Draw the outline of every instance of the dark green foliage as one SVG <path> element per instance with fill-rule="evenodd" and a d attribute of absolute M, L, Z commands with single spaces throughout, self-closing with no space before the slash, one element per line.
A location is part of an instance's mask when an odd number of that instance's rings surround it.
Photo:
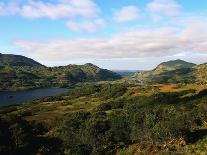
<path fill-rule="evenodd" d="M 106 103 L 102 104 L 98 106 L 97 106 L 96 110 L 97 108 L 97 111 L 104 111 L 111 110 L 112 109 L 112 105 L 109 103 Z"/>
<path fill-rule="evenodd" d="M 126 111 L 122 110 L 114 110 L 109 116 L 110 124 L 111 128 L 110 129 L 111 134 L 112 132 L 113 143 L 114 143 L 119 146 L 121 146 L 129 143 L 130 141 L 130 131 L 131 131 L 129 126 L 128 117 L 128 113 L 127 115 Z"/>
<path fill-rule="evenodd" d="M 84 112 L 78 112 L 66 117 L 64 123 L 63 132 L 66 149 L 69 152 L 74 154 L 78 154 L 81 152 L 89 152 L 95 154 L 101 152 L 105 149 L 103 145 L 109 145 L 108 135 L 107 131 L 109 130 L 109 123 L 107 119 L 106 118 L 106 114 L 102 112 L 98 113 L 94 113 L 92 116 L 90 113 Z"/>
<path fill-rule="evenodd" d="M 33 137 L 31 128 L 28 123 L 20 118 L 20 117 L 15 116 L 13 117 L 7 118 L 7 120 L 1 120 L 1 124 L 0 133 L 2 133 L 1 138 L 1 146 L 0 153 L 2 154 L 11 153 L 18 153 L 23 152 L 21 153 L 28 151 L 26 148 L 28 148 L 30 139 L 31 138 Z"/>
<path fill-rule="evenodd" d="M 81 96 L 85 96 L 97 93 L 100 91 L 100 85 L 87 84 L 85 85 L 86 84 L 82 85 L 79 87 L 75 87 L 77 88 L 73 89 L 70 91 L 69 92 L 67 95 L 69 95 L 70 98 L 76 98 Z"/>
<path fill-rule="evenodd" d="M 110 102 L 112 106 L 112 109 L 119 109 L 124 107 L 124 100 L 118 100 Z"/>
<path fill-rule="evenodd" d="M 44 98 L 33 101 L 34 102 L 51 102 L 64 100 L 64 96 L 53 96 L 49 97 L 44 97 Z"/>
<path fill-rule="evenodd" d="M 63 125 L 63 138 L 65 142 L 66 151 L 67 149 L 69 152 L 73 152 L 74 154 L 78 154 L 78 152 L 81 152 L 79 151 L 84 149 L 84 148 L 88 150 L 87 147 L 82 144 L 82 131 L 85 127 L 85 121 L 90 118 L 90 113 L 86 112 L 83 112 L 81 111 L 76 113 L 68 115 L 64 120 Z M 81 149 L 80 147 L 81 145 Z"/>
<path fill-rule="evenodd" d="M 1 154 L 5 154 L 5 153 L 9 152 L 10 148 L 9 147 L 11 146 L 11 142 L 9 137 L 11 137 L 11 135 L 8 131 L 9 124 L 6 122 L 2 120 L 0 120 L 0 152 Z"/>
<path fill-rule="evenodd" d="M 129 128 L 127 122 L 127 114 L 122 111 L 115 111 L 109 116 L 107 116 L 105 112 L 96 112 L 91 114 L 86 112 L 81 112 L 75 113 L 65 118 L 64 124 L 63 126 L 65 146 L 66 146 L 68 152 L 75 154 L 78 154 L 82 149 L 82 154 L 85 150 L 86 151 L 91 154 L 103 154 L 112 152 L 116 145 L 120 147 L 129 142 Z"/>
<path fill-rule="evenodd" d="M 110 130 L 110 126 L 109 122 L 105 113 L 99 112 L 101 113 L 96 113 L 92 115 L 92 116 L 88 122 L 86 122 L 86 128 L 84 132 L 85 132 L 86 140 L 85 138 L 86 143 L 90 145 L 92 148 L 92 154 L 104 154 L 105 150 L 110 146 L 111 142 L 110 137 L 111 139 L 111 135 L 109 131 Z"/>
<path fill-rule="evenodd" d="M 115 100 L 117 101 L 112 101 L 105 103 L 101 104 L 98 106 L 97 106 L 96 110 L 99 111 L 107 111 L 113 109 L 122 109 L 124 106 L 124 100 Z"/>
<path fill-rule="evenodd" d="M 60 146 L 62 141 L 61 140 L 57 138 L 53 138 L 41 137 L 38 135 L 43 134 L 48 130 L 46 128 L 39 124 L 31 124 L 20 117 L 15 115 L 15 116 L 6 117 L 6 119 L 0 119 L 0 154 L 3 155 L 31 155 L 39 153 L 43 153 L 44 155 L 57 154 L 61 154 Z"/>
<path fill-rule="evenodd" d="M 107 84 L 103 85 L 100 92 L 100 96 L 106 98 L 115 98 L 121 96 L 126 92 L 127 88 L 127 84 L 123 83 L 125 84 L 121 84 L 117 83 L 119 84 Z"/>
<path fill-rule="evenodd" d="M 10 105 L 6 106 L 0 106 L 0 114 L 2 114 L 2 115 L 13 111 L 17 110 L 17 104 L 16 106 L 14 105 Z"/>
<path fill-rule="evenodd" d="M 180 95 L 179 93 L 174 93 L 168 92 L 166 93 L 158 93 L 154 95 L 153 94 L 150 98 L 152 99 L 150 100 L 154 100 L 155 104 L 177 104 L 179 103 L 179 99 Z"/>
<path fill-rule="evenodd" d="M 186 97 L 182 100 L 186 101 L 190 101 L 198 99 L 206 98 L 207 96 L 207 89 L 205 89 L 199 92 L 199 93 L 192 96 Z"/>

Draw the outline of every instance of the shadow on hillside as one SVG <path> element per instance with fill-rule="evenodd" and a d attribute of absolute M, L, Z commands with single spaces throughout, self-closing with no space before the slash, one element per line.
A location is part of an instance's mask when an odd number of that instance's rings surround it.
<path fill-rule="evenodd" d="M 195 143 L 199 140 L 206 136 L 207 136 L 207 129 L 199 129 L 201 130 L 197 130 L 193 132 L 188 133 L 188 137 L 186 141 L 186 142 L 191 144 Z"/>
<path fill-rule="evenodd" d="M 31 145 L 32 145 L 34 150 L 33 149 L 34 153 L 37 149 L 38 151 L 38 153 L 41 154 L 50 155 L 55 154 L 61 151 L 59 150 L 61 146 L 62 142 L 59 138 L 53 138 L 43 137 L 39 137 L 37 138 L 33 141 Z"/>
<path fill-rule="evenodd" d="M 183 101 L 190 101 L 202 98 L 207 96 L 207 89 L 203 89 L 205 90 L 201 90 L 199 93 L 192 96 L 190 96 L 183 98 Z"/>

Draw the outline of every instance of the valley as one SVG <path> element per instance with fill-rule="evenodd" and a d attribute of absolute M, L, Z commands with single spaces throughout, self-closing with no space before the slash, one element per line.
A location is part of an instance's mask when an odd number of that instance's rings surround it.
<path fill-rule="evenodd" d="M 61 94 L 44 97 L 21 104 L 17 104 L 0 106 L 0 152 L 2 155 L 11 154 L 23 154 L 27 155 L 31 154 L 52 155 L 98 155 L 111 154 L 115 155 L 150 154 L 206 154 L 207 146 L 207 87 L 206 64 L 198 65 L 179 60 L 175 60 L 163 63 L 151 71 L 141 72 L 122 77 L 118 74 L 107 70 L 102 69 L 92 64 L 80 65 L 70 65 L 62 67 L 46 67 L 36 62 L 26 59 L 13 62 L 14 58 L 8 61 L 8 57 L 3 59 L 2 67 L 0 68 L 1 90 L 16 90 L 53 87 L 53 86 L 71 88 Z"/>

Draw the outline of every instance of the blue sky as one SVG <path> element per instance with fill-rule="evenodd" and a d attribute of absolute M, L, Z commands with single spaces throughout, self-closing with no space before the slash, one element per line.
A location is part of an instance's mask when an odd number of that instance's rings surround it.
<path fill-rule="evenodd" d="M 173 59 L 182 59 L 198 63 L 202 63 L 207 62 L 207 0 L 200 0 L 199 3 L 194 0 L 116 0 L 112 1 L 94 0 L 2 0 L 0 3 L 0 32 L 1 36 L 0 43 L 0 49 L 1 53 L 9 53 L 25 55 L 34 59 L 46 65 L 50 66 L 65 65 L 73 63 L 80 64 L 91 62 L 102 67 L 110 69 L 139 69 L 151 69 L 161 62 Z"/>

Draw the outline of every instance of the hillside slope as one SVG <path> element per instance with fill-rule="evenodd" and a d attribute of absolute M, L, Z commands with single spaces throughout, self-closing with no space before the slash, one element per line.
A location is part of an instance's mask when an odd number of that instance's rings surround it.
<path fill-rule="evenodd" d="M 155 74 L 159 74 L 164 72 L 171 71 L 179 69 L 187 68 L 191 68 L 197 64 L 190 63 L 179 59 L 176 60 L 173 60 L 165 62 L 162 63 L 157 66 L 153 71 Z"/>
<path fill-rule="evenodd" d="M 120 75 L 111 71 L 104 69 L 102 69 L 94 65 L 89 63 L 84 65 L 73 65 L 54 67 L 46 67 L 31 59 L 21 56 L 9 55 L 5 55 L 1 54 L 0 63 L 1 64 L 0 71 L 0 90 L 13 90 L 26 89 L 44 87 L 67 87 L 75 84 L 81 82 L 93 82 L 97 81 L 114 80 L 122 78 Z"/>
<path fill-rule="evenodd" d="M 154 70 L 150 71 L 144 72 L 134 75 L 133 79 L 135 79 L 142 83 L 157 83 L 161 84 L 168 83 L 192 83 L 196 82 L 200 83 L 207 82 L 207 76 L 206 74 L 207 64 L 197 65 L 196 65 L 192 63 L 186 62 L 182 60 L 173 60 L 175 61 L 170 61 L 162 63 L 155 68 Z"/>
<path fill-rule="evenodd" d="M 44 65 L 41 65 L 41 64 L 37 62 L 32 59 L 19 55 L 5 54 L 1 54 L 0 52 L 0 64 L 1 68 L 3 66 L 23 66 L 40 67 Z"/>

